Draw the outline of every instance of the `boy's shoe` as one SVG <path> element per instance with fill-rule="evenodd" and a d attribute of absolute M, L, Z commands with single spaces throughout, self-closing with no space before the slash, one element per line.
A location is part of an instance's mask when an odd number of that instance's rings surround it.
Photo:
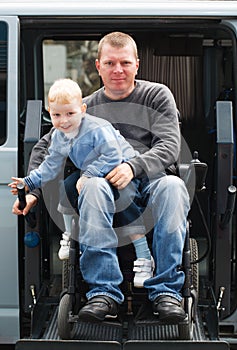
<path fill-rule="evenodd" d="M 133 271 L 135 272 L 134 281 L 134 287 L 139 288 L 143 288 L 144 286 L 144 281 L 154 276 L 153 275 L 153 274 L 155 266 L 153 257 L 151 257 L 151 260 L 143 258 L 139 258 L 135 261 L 134 262 L 134 266 Z"/>
<path fill-rule="evenodd" d="M 69 241 L 71 234 L 70 232 L 64 232 L 62 235 L 62 240 L 60 240 L 60 244 L 61 246 L 58 252 L 58 256 L 60 260 L 65 260 L 69 259 L 69 246 L 70 242 Z"/>

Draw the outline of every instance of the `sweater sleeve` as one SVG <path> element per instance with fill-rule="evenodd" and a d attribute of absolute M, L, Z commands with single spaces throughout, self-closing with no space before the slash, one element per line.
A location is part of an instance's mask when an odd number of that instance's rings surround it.
<path fill-rule="evenodd" d="M 150 149 L 127 162 L 132 167 L 135 177 L 142 177 L 147 176 L 150 178 L 156 178 L 158 174 L 165 171 L 178 160 L 180 149 L 180 142 L 181 140 L 179 124 L 177 108 L 172 94 L 168 88 L 164 85 L 158 91 L 154 89 L 153 93 L 150 98 L 150 107 L 152 107 L 152 112 L 149 113 L 150 125 L 150 132 L 151 136 Z"/>
<path fill-rule="evenodd" d="M 45 184 L 50 181 L 56 178 L 59 173 L 63 168 L 71 147 L 70 142 L 66 141 L 55 132 L 52 136 L 50 146 L 48 150 L 48 154 L 38 168 L 30 171 L 29 175 L 24 178 L 25 183 L 29 187 L 30 191 L 34 190 L 36 188 L 41 188 Z"/>

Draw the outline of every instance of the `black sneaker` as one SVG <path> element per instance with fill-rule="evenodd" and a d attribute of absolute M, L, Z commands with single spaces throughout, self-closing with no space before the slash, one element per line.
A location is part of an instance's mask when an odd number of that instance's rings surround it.
<path fill-rule="evenodd" d="M 164 323 L 171 324 L 176 324 L 183 321 L 186 317 L 186 314 L 180 302 L 175 298 L 168 295 L 162 295 L 155 299 L 153 303 L 153 314 L 158 316 L 159 320 Z"/>
<path fill-rule="evenodd" d="M 118 308 L 118 304 L 111 298 L 107 296 L 103 295 L 99 295 L 99 296 L 94 297 L 88 301 L 84 307 L 79 311 L 79 320 L 87 322 L 99 322 L 103 321 L 108 318 L 116 318 L 117 316 Z"/>

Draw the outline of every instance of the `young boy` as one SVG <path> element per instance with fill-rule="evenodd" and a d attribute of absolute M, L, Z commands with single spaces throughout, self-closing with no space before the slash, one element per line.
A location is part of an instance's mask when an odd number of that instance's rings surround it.
<path fill-rule="evenodd" d="M 106 120 L 92 116 L 86 113 L 86 105 L 82 103 L 82 97 L 81 90 L 77 83 L 69 79 L 59 79 L 51 86 L 48 96 L 48 107 L 54 129 L 48 155 L 38 169 L 32 170 L 29 175 L 22 179 L 13 177 L 13 182 L 8 185 L 12 188 L 12 193 L 15 193 L 16 186 L 19 182 L 24 183 L 27 191 L 42 187 L 47 182 L 57 177 L 57 176 L 63 168 L 68 155 L 77 168 L 81 170 L 81 175 L 76 185 L 77 190 L 79 194 L 87 180 L 92 177 L 103 177 L 119 164 L 125 162 L 139 154 L 132 147 L 112 125 Z M 144 280 L 153 276 L 154 264 L 144 234 L 135 234 L 135 239 L 131 237 L 134 243 L 137 259 L 134 263 L 135 279 L 135 286 L 142 287 Z M 61 247 L 58 254 L 60 259 L 68 258 L 69 252 L 69 240 L 71 232 L 71 216 L 64 214 L 65 230 L 61 243 Z"/>

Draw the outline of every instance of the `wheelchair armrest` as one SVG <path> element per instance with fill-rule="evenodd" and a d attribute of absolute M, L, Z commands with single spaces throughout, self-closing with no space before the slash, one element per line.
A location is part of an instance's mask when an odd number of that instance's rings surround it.
<path fill-rule="evenodd" d="M 187 189 L 191 192 L 199 192 L 205 189 L 205 182 L 208 168 L 207 164 L 199 161 L 198 158 L 198 153 L 194 151 L 194 158 L 187 164 L 182 163 L 178 165 L 178 172 L 181 179 L 185 182 Z"/>

